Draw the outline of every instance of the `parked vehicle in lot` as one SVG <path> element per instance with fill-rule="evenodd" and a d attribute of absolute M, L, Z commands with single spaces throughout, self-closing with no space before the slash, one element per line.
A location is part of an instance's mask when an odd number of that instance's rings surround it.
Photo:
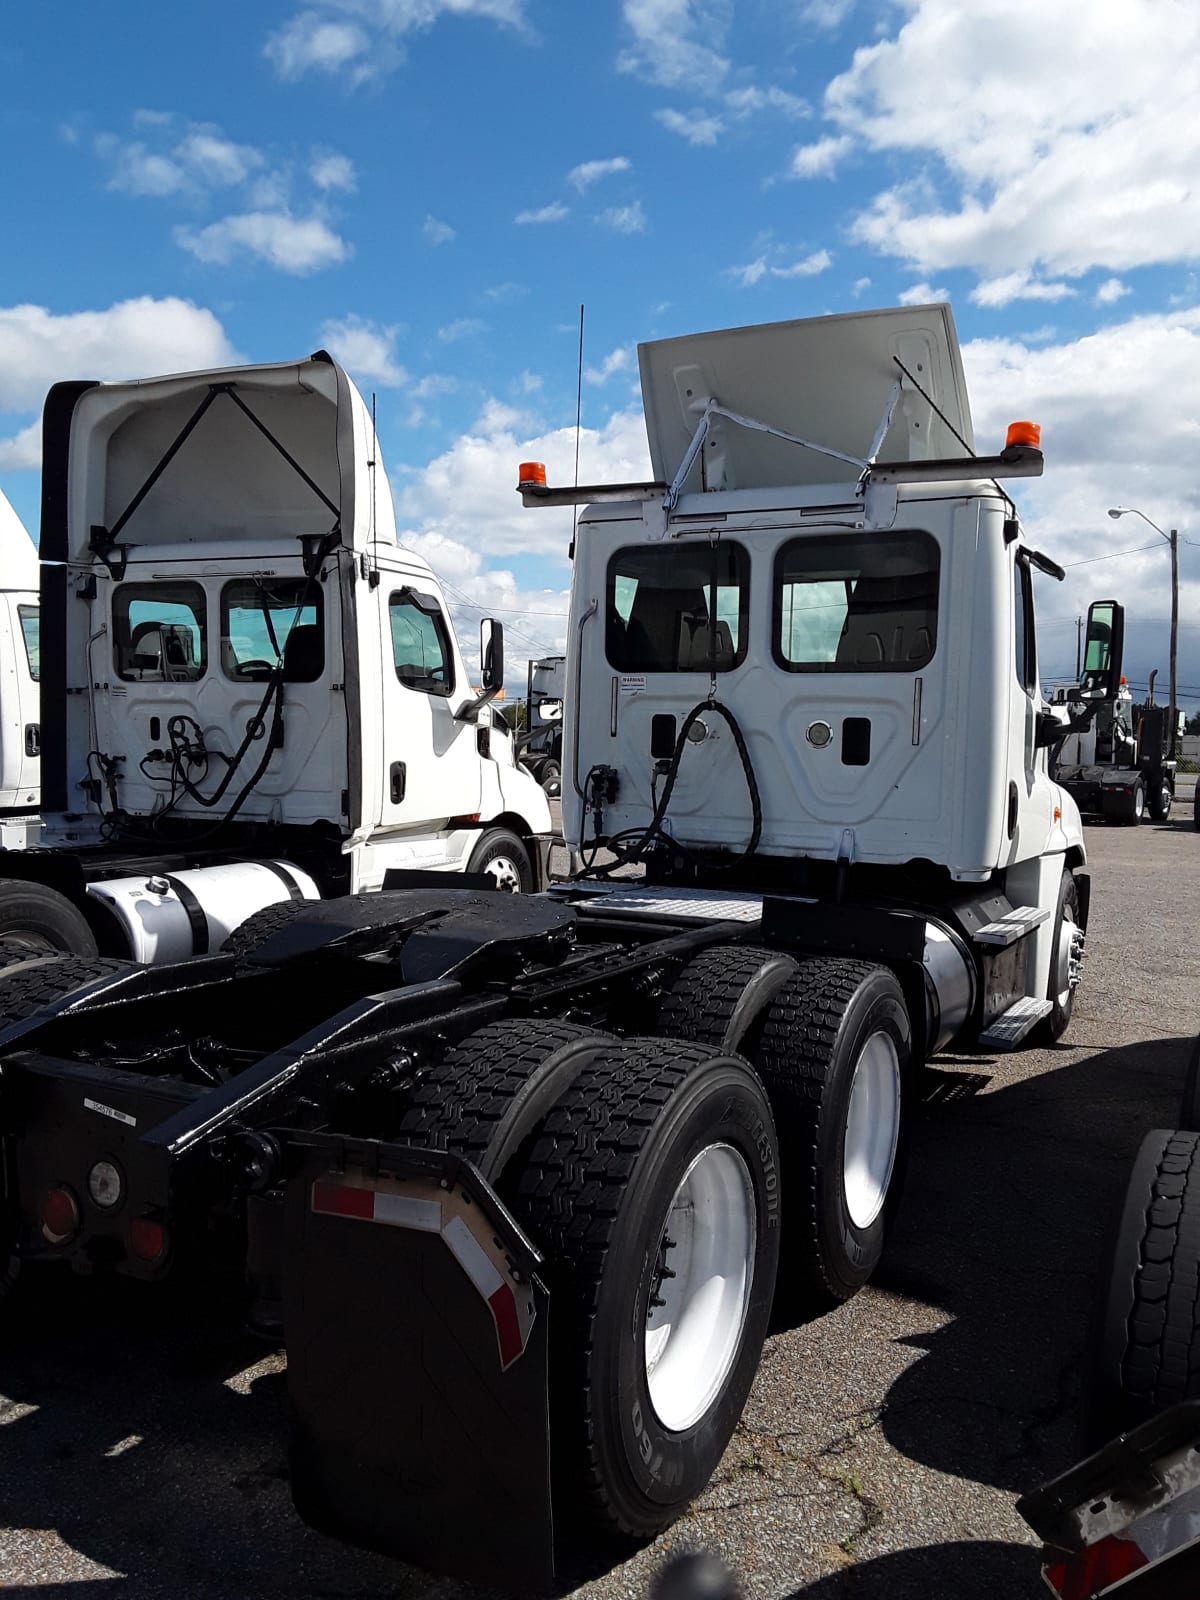
<path fill-rule="evenodd" d="M 227 1236 L 243 1239 L 258 1324 L 281 1323 L 288 1347 L 293 1494 L 304 1518 L 337 1536 L 445 1571 L 522 1583 L 550 1577 L 561 1538 L 644 1539 L 680 1515 L 721 1459 L 752 1381 L 776 1290 L 809 1309 L 849 1298 L 872 1274 L 897 1202 L 922 1064 L 944 1048 L 996 1050 L 1070 1025 L 1087 922 L 1086 851 L 1077 807 L 1047 773 L 1047 752 L 1064 728 L 1039 691 L 1032 572 L 1062 572 L 1026 541 L 1002 480 L 1043 470 L 1035 429 L 1020 423 L 1000 452 L 978 458 L 950 310 L 930 306 L 745 329 L 643 345 L 639 359 L 655 482 L 556 490 L 533 464 L 519 472 L 528 503 L 580 502 L 567 660 L 562 777 L 564 833 L 584 872 L 542 895 L 511 897 L 395 873 L 393 892 L 274 904 L 247 916 L 215 955 L 161 968 L 93 959 L 30 959 L 0 974 L 0 1127 L 10 1179 L 1 1216 L 22 1263 L 71 1262 L 156 1279 Z M 109 497 L 105 533 L 91 532 L 96 596 L 166 567 L 166 556 L 119 549 L 114 515 L 195 410 L 192 389 Z M 308 730 L 347 713 L 332 683 L 284 743 L 315 827 L 331 794 L 369 789 L 357 771 L 307 774 Z M 66 678 L 76 726 L 100 716 L 97 804 L 126 781 L 111 770 L 123 700 L 90 696 L 80 660 Z M 1121 609 L 1108 602 L 1088 617 L 1097 678 L 1077 726 L 1118 691 Z M 148 813 L 160 772 L 185 796 L 204 776 L 193 729 L 135 785 Z M 297 480 L 265 446 L 237 494 L 269 508 Z M 278 381 L 310 431 L 329 418 L 330 383 L 295 371 Z M 153 625 L 192 673 L 209 647 L 160 596 Z M 331 564 L 325 599 L 372 596 L 370 551 Z M 293 610 L 314 606 L 327 536 L 315 531 L 307 566 L 295 555 Z M 261 829 L 292 790 L 245 795 Z M 194 482 L 177 504 L 175 555 L 191 538 Z M 254 594 L 245 621 L 279 622 Z M 389 762 L 349 740 L 355 762 Z M 609 874 L 636 861 L 639 881 Z"/>
<path fill-rule="evenodd" d="M 566 657 L 558 656 L 529 661 L 527 668 L 527 687 L 525 701 L 525 727 L 520 743 L 520 757 L 522 764 L 542 785 L 548 796 L 558 797 L 561 791 L 562 735 L 563 706 L 565 693 Z"/>
<path fill-rule="evenodd" d="M 0 848 L 19 848 L 36 841 L 40 783 L 39 638 L 38 558 L 31 539 L 6 498 L 0 493 Z"/>
<path fill-rule="evenodd" d="M 42 948 L 160 962 L 215 950 L 248 915 L 265 905 L 379 889 L 389 868 L 491 874 L 506 888 L 528 890 L 541 884 L 551 820 L 541 788 L 515 763 L 506 734 L 491 742 L 491 700 L 503 681 L 500 625 L 484 623 L 483 692 L 473 693 L 437 580 L 426 563 L 397 544 L 389 490 L 366 407 L 343 370 L 322 354 L 306 361 L 117 384 L 60 383 L 46 401 L 42 551 L 43 838 L 39 850 L 0 855 L 0 949 Z"/>
<path fill-rule="evenodd" d="M 1137 825 L 1148 814 L 1156 822 L 1168 819 L 1175 794 L 1178 738 L 1184 717 L 1177 712 L 1178 728 L 1171 730 L 1169 708 L 1152 702 L 1135 703 L 1122 678 L 1117 698 L 1101 707 L 1090 726 L 1067 734 L 1052 756 L 1053 777 L 1072 795 L 1082 812 L 1098 814 L 1116 822 Z M 1089 668 L 1086 662 L 1082 684 L 1055 691 L 1055 704 L 1080 707 L 1088 702 Z"/>
<path fill-rule="evenodd" d="M 1147 1134 L 1136 1158 L 1116 1232 L 1087 1375 L 1085 1441 L 1091 1453 L 1084 1461 L 1018 1503 L 1018 1508 L 1045 1542 L 1044 1573 L 1049 1589 L 1068 1600 L 1094 1600 L 1115 1593 L 1173 1600 L 1200 1590 L 1200 1202 L 1200 1036 L 1194 1042 L 1177 1129 L 1159 1129 Z"/>

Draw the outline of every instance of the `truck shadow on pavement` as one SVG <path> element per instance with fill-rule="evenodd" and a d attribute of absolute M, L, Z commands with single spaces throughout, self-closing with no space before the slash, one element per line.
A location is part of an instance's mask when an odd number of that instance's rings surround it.
<path fill-rule="evenodd" d="M 230 1595 L 285 1600 L 480 1594 L 343 1546 L 306 1529 L 292 1509 L 287 1481 L 285 1385 L 278 1356 L 227 1328 L 216 1309 L 127 1282 L 107 1284 L 33 1272 L 0 1315 L 0 1426 L 0 1546 L 0 1588 L 46 1600 L 153 1600 Z M 900 1340 L 924 1352 L 892 1383 L 879 1422 L 892 1448 L 939 1471 L 1013 1493 L 1031 1488 L 1073 1460 L 1082 1354 L 1091 1301 L 1108 1246 L 1110 1220 L 1143 1132 L 1175 1121 L 1190 1041 L 1159 1039 L 1094 1054 L 1085 1048 L 1055 1052 L 1055 1065 L 985 1094 L 963 1095 L 953 1061 L 916 1127 L 907 1190 L 875 1291 L 939 1308 L 952 1319 L 934 1333 Z M 958 1525 L 948 1542 L 866 1560 L 795 1592 L 806 1596 L 1033 1595 L 1037 1590 L 1035 1551 L 994 1541 Z"/>
<path fill-rule="evenodd" d="M 914 1142 L 906 1192 L 875 1287 L 939 1307 L 952 1318 L 934 1332 L 901 1341 L 925 1352 L 891 1385 L 880 1424 L 893 1448 L 942 1472 L 1018 1493 L 1071 1464 L 1078 1454 L 1081 1390 L 1088 1332 L 1111 1249 L 1116 1217 L 1139 1141 L 1152 1127 L 1176 1125 L 1191 1039 L 1155 1039 L 1094 1054 L 1061 1046 L 1055 1054 L 1062 1064 L 985 1095 L 927 1105 Z"/>

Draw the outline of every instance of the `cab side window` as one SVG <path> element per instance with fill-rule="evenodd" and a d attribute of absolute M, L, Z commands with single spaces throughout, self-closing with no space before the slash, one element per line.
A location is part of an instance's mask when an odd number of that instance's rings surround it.
<path fill-rule="evenodd" d="M 1036 695 L 1038 685 L 1036 648 L 1033 605 L 1032 576 L 1027 562 L 1018 559 L 1014 571 L 1014 611 L 1015 633 L 1014 663 L 1017 680 L 1028 695 Z"/>
<path fill-rule="evenodd" d="M 448 630 L 440 605 L 434 596 L 405 588 L 389 596 L 389 614 L 395 669 L 400 683 L 410 690 L 447 698 L 454 692 L 454 670 Z"/>

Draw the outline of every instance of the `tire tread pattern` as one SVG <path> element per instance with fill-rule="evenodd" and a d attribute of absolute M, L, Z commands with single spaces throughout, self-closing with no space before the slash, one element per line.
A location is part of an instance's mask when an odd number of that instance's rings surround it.
<path fill-rule="evenodd" d="M 662 1000 L 656 1030 L 663 1036 L 718 1047 L 722 1045 L 726 1028 L 746 985 L 766 962 L 778 961 L 781 951 L 764 947 L 719 945 L 702 951 L 683 967 Z"/>
<path fill-rule="evenodd" d="M 658 1039 L 630 1039 L 596 1055 L 550 1113 L 529 1154 L 514 1203 L 515 1215 L 547 1258 L 563 1309 L 559 1348 L 572 1369 L 563 1375 L 582 1409 L 582 1428 L 570 1442 L 576 1490 L 591 1516 L 612 1531 L 639 1537 L 646 1530 L 626 1525 L 606 1489 L 596 1449 L 595 1411 L 604 1398 L 595 1396 L 590 1379 L 604 1269 L 621 1203 L 642 1149 L 667 1103 L 696 1066 L 725 1053 L 698 1044 Z"/>
<path fill-rule="evenodd" d="M 222 947 L 222 954 L 245 956 L 252 954 L 277 932 L 306 911 L 310 911 L 316 902 L 285 899 L 260 908 L 243 921 L 228 937 Z"/>
<path fill-rule="evenodd" d="M 567 1023 L 529 1019 L 508 1019 L 487 1025 L 470 1036 L 419 1077 L 401 1123 L 400 1138 L 418 1136 L 424 1144 L 439 1150 L 447 1150 L 479 1165 L 491 1138 L 515 1094 L 535 1068 L 558 1048 L 575 1040 L 596 1037 L 595 1029 Z"/>
<path fill-rule="evenodd" d="M 129 963 L 114 958 L 63 956 L 41 960 L 19 970 L 0 970 L 0 1028 L 29 1019 L 74 991 L 106 977 L 129 970 Z"/>
<path fill-rule="evenodd" d="M 1137 1414 L 1146 1415 L 1200 1394 L 1200 1133 L 1172 1132 L 1164 1146 L 1146 1200 L 1139 1258 L 1127 1320 L 1127 1341 L 1122 1368 L 1122 1392 Z"/>
<path fill-rule="evenodd" d="M 785 985 L 769 1009 L 752 1059 L 765 1087 L 775 1115 L 788 1190 L 784 1217 L 803 1214 L 802 1225 L 792 1229 L 785 1249 L 798 1258 L 796 1265 L 822 1292 L 837 1301 L 847 1298 L 844 1288 L 832 1281 L 823 1261 L 819 1238 L 818 1147 L 827 1076 L 841 1022 L 860 984 L 879 968 L 875 964 L 846 958 L 817 958 L 803 961 L 796 976 Z"/>

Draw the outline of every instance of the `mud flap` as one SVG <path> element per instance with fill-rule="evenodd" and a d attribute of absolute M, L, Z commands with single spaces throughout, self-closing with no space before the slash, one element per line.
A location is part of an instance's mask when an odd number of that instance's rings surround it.
<path fill-rule="evenodd" d="M 443 1152 L 309 1134 L 291 1145 L 303 1162 L 288 1186 L 285 1256 L 285 1301 L 293 1499 L 303 1520 L 328 1535 L 438 1572 L 512 1589 L 551 1582 L 554 1568 L 549 1451 L 547 1344 L 549 1297 L 537 1274 L 540 1257 L 473 1166 Z"/>

